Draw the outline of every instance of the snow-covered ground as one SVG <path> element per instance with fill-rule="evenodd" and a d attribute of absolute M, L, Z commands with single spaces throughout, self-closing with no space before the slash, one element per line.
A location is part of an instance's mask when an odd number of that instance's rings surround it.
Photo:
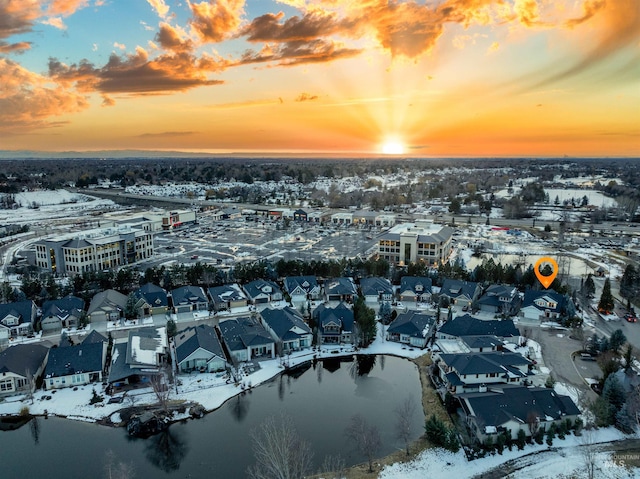
<path fill-rule="evenodd" d="M 415 460 L 407 463 L 398 463 L 385 467 L 379 475 L 379 479 L 422 479 L 430 477 L 441 479 L 455 479 L 470 478 L 482 474 L 511 460 L 517 460 L 514 470 L 508 477 L 512 479 L 587 477 L 584 470 L 585 460 L 583 452 L 586 446 L 598 449 L 597 444 L 606 443 L 630 437 L 613 428 L 593 430 L 593 431 L 578 437 L 571 435 L 562 440 L 555 438 L 552 447 L 545 445 L 529 445 L 519 452 L 515 446 L 511 452 L 506 448 L 502 455 L 498 454 L 469 462 L 462 451 L 454 453 L 438 448 L 423 451 Z M 628 470 L 619 461 L 613 462 L 611 453 L 600 451 L 595 456 L 596 478 L 640 478 L 640 469 L 636 468 Z M 624 455 L 618 458 L 623 461 Z"/>
<path fill-rule="evenodd" d="M 58 218 L 71 218 L 78 217 L 96 210 L 119 209 L 118 205 L 111 200 L 93 197 L 86 194 L 74 193 L 62 189 L 58 190 L 45 190 L 24 192 L 16 194 L 14 198 L 18 207 L 14 209 L 0 210 L 0 224 L 31 224 Z"/>

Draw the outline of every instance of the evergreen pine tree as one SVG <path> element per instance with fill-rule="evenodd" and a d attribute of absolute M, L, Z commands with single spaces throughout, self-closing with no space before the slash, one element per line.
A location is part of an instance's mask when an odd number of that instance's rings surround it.
<path fill-rule="evenodd" d="M 611 285 L 608 277 L 605 281 L 603 289 L 598 306 L 599 311 L 606 314 L 610 314 L 614 309 L 614 300 L 611 291 Z"/>

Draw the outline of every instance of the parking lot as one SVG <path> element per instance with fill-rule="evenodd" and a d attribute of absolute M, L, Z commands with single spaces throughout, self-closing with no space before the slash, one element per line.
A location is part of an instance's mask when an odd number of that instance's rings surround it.
<path fill-rule="evenodd" d="M 188 225 L 178 230 L 160 233 L 155 236 L 155 254 L 152 260 L 141 263 L 143 267 L 164 265 L 169 266 L 176 263 L 189 264 L 197 261 L 227 267 L 237 263 L 261 260 L 298 259 L 305 261 L 350 258 L 358 256 L 367 257 L 376 244 L 376 236 L 380 233 L 380 229 L 337 226 L 289 222 L 258 217 L 249 221 L 243 218 L 230 220 L 215 221 L 205 213 L 198 217 L 198 224 Z"/>

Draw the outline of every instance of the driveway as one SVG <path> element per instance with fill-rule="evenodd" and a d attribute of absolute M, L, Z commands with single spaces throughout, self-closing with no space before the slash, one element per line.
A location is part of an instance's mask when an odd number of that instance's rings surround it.
<path fill-rule="evenodd" d="M 545 366 L 551 370 L 556 381 L 574 386 L 584 392 L 584 399 L 593 400 L 597 397 L 584 380 L 584 378 L 593 378 L 602 375 L 596 361 L 584 361 L 578 358 L 572 360 L 572 353 L 582 349 L 582 342 L 569 338 L 568 331 L 547 329 L 532 326 L 530 330 L 532 339 L 541 345 Z"/>

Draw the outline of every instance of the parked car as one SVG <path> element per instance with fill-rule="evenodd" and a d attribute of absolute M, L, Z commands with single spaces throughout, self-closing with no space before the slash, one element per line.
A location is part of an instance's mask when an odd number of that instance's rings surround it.
<path fill-rule="evenodd" d="M 626 318 L 627 322 L 633 323 L 637 322 L 637 317 L 634 315 L 630 313 L 628 313 L 625 316 L 625 320 Z"/>

